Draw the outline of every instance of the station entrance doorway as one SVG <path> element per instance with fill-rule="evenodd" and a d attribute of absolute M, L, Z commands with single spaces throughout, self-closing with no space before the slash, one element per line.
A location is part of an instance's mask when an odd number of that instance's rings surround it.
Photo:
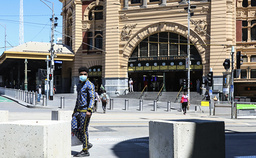
<path fill-rule="evenodd" d="M 182 86 L 183 80 L 187 78 L 187 71 L 172 71 L 170 72 L 137 72 L 129 73 L 129 78 L 133 78 L 134 87 L 134 91 L 142 91 L 147 84 L 147 89 L 146 87 L 145 91 L 154 92 L 158 92 L 163 86 L 163 91 L 171 92 L 172 91 L 179 91 Z M 191 71 L 191 77 L 190 81 L 191 81 L 190 85 L 191 91 L 196 91 L 196 81 L 197 79 L 201 80 L 202 76 L 202 71 Z"/>

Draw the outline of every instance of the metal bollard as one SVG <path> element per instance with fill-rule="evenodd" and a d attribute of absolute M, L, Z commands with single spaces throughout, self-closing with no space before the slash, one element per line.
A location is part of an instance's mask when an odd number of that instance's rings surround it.
<path fill-rule="evenodd" d="M 143 100 L 141 98 L 139 101 L 139 111 L 143 111 Z"/>
<path fill-rule="evenodd" d="M 32 98 L 32 104 L 35 105 L 36 105 L 36 93 L 34 92 L 32 92 L 33 97 Z"/>
<path fill-rule="evenodd" d="M 127 99 L 125 99 L 125 110 L 128 110 L 129 104 L 129 100 Z"/>
<path fill-rule="evenodd" d="M 169 101 L 167 101 L 167 112 L 170 111 L 171 111 L 171 102 Z"/>
<path fill-rule="evenodd" d="M 157 100 L 154 100 L 153 109 L 153 111 L 157 111 Z"/>
<path fill-rule="evenodd" d="M 195 111 L 197 111 L 197 104 L 195 107 Z"/>
<path fill-rule="evenodd" d="M 63 96 L 61 96 L 60 101 L 60 107 L 58 108 L 64 109 L 65 105 L 65 97 Z"/>
<path fill-rule="evenodd" d="M 43 104 L 41 105 L 46 106 L 46 97 L 47 96 L 43 95 Z"/>
<path fill-rule="evenodd" d="M 108 109 L 113 110 L 113 102 L 114 104 L 112 97 L 110 100 L 110 108 Z"/>

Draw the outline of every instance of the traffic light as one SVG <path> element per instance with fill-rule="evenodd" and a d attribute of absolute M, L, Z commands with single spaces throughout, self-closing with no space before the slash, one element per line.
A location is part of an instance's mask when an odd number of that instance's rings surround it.
<path fill-rule="evenodd" d="M 208 86 L 212 86 L 213 84 L 213 72 L 209 72 L 207 78 L 208 82 Z"/>
<path fill-rule="evenodd" d="M 187 85 L 187 80 L 185 79 L 183 79 L 183 88 L 186 89 Z"/>
<path fill-rule="evenodd" d="M 230 68 L 230 59 L 225 59 L 224 63 L 223 64 L 223 65 L 226 70 Z"/>
<path fill-rule="evenodd" d="M 243 63 L 243 61 L 242 56 L 240 51 L 239 50 L 236 54 L 236 61 L 237 69 L 240 69 L 240 67 Z"/>
<path fill-rule="evenodd" d="M 49 74 L 49 80 L 52 80 L 52 74 Z"/>

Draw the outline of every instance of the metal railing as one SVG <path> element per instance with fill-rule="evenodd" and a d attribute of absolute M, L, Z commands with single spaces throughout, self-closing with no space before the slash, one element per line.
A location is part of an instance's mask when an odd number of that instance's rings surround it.
<path fill-rule="evenodd" d="M 145 90 L 147 87 L 147 85 L 145 85 L 143 89 L 139 98 L 140 99 L 143 97 Z"/>
<path fill-rule="evenodd" d="M 158 101 L 160 96 L 162 95 L 162 91 L 164 87 L 164 84 L 163 84 L 160 90 L 157 95 L 156 99 L 154 100 Z"/>
<path fill-rule="evenodd" d="M 183 88 L 184 87 L 181 87 L 176 97 L 174 102 L 176 103 L 178 99 Z"/>

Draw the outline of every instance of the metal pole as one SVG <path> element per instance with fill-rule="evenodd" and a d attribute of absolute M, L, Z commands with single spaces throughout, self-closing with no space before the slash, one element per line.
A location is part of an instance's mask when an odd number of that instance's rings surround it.
<path fill-rule="evenodd" d="M 142 111 L 143 111 L 143 100 L 141 98 L 139 101 L 139 110 Z"/>
<path fill-rule="evenodd" d="M 43 104 L 41 105 L 46 106 L 46 102 L 47 98 L 46 100 L 45 95 L 43 95 Z"/>
<path fill-rule="evenodd" d="M 188 89 L 188 106 L 190 103 L 190 21 L 191 15 L 190 8 L 191 8 L 190 4 L 190 0 L 188 0 L 188 30 L 187 45 L 187 55 L 188 55 L 187 59 L 188 65 L 187 63 L 188 67 L 188 71 L 187 75 L 188 79 L 188 84 L 187 82 L 188 86 L 187 85 Z"/>
<path fill-rule="evenodd" d="M 110 102 L 110 110 L 113 110 L 113 99 L 111 97 Z"/>
<path fill-rule="evenodd" d="M 213 102 L 212 95 L 209 93 L 210 97 L 209 106 L 209 113 L 210 117 L 212 114 L 212 109 L 213 105 L 212 107 Z M 212 86 L 209 86 L 209 91 L 210 93 L 210 89 L 212 92 Z M 210 72 L 212 72 L 212 68 L 210 68 Z M 213 81 L 212 80 L 212 82 L 213 82 Z"/>
<path fill-rule="evenodd" d="M 234 46 L 232 46 L 231 54 L 232 60 L 231 76 L 231 80 L 232 78 L 231 83 L 230 91 L 231 95 L 230 94 L 231 97 L 231 119 L 233 119 L 234 115 L 233 117 L 234 113 Z"/>
<path fill-rule="evenodd" d="M 33 93 L 33 99 L 32 104 L 35 105 L 36 105 L 36 93 L 35 92 L 31 92 Z"/>
<path fill-rule="evenodd" d="M 25 62 L 25 75 L 24 86 L 24 90 L 27 91 L 28 90 L 27 85 L 28 87 L 27 76 L 27 66 L 28 62 L 26 58 L 24 64 Z"/>
<path fill-rule="evenodd" d="M 153 111 L 157 111 L 157 100 L 154 100 L 153 109 Z"/>
<path fill-rule="evenodd" d="M 54 39 L 54 33 L 55 23 L 54 19 L 55 21 L 54 7 L 54 3 L 50 1 L 46 0 L 39 0 L 41 1 L 49 8 L 52 10 L 52 16 L 51 20 L 52 24 L 51 29 L 51 46 L 50 50 L 51 58 L 50 73 L 52 74 L 52 80 L 50 82 L 50 95 L 49 99 L 52 100 L 53 100 L 53 89 L 54 77 L 54 73 L 53 75 L 54 71 L 54 43 L 53 45 Z M 49 3 L 52 3 L 52 8 L 44 2 L 45 1 Z"/>
<path fill-rule="evenodd" d="M 61 96 L 60 101 L 60 108 L 63 109 L 65 105 L 65 100 L 64 96 Z"/>
<path fill-rule="evenodd" d="M 129 100 L 127 99 L 125 99 L 125 110 L 128 110 L 129 105 L 127 104 L 129 104 Z"/>
<path fill-rule="evenodd" d="M 167 101 L 167 112 L 171 111 L 171 102 L 169 101 Z"/>

